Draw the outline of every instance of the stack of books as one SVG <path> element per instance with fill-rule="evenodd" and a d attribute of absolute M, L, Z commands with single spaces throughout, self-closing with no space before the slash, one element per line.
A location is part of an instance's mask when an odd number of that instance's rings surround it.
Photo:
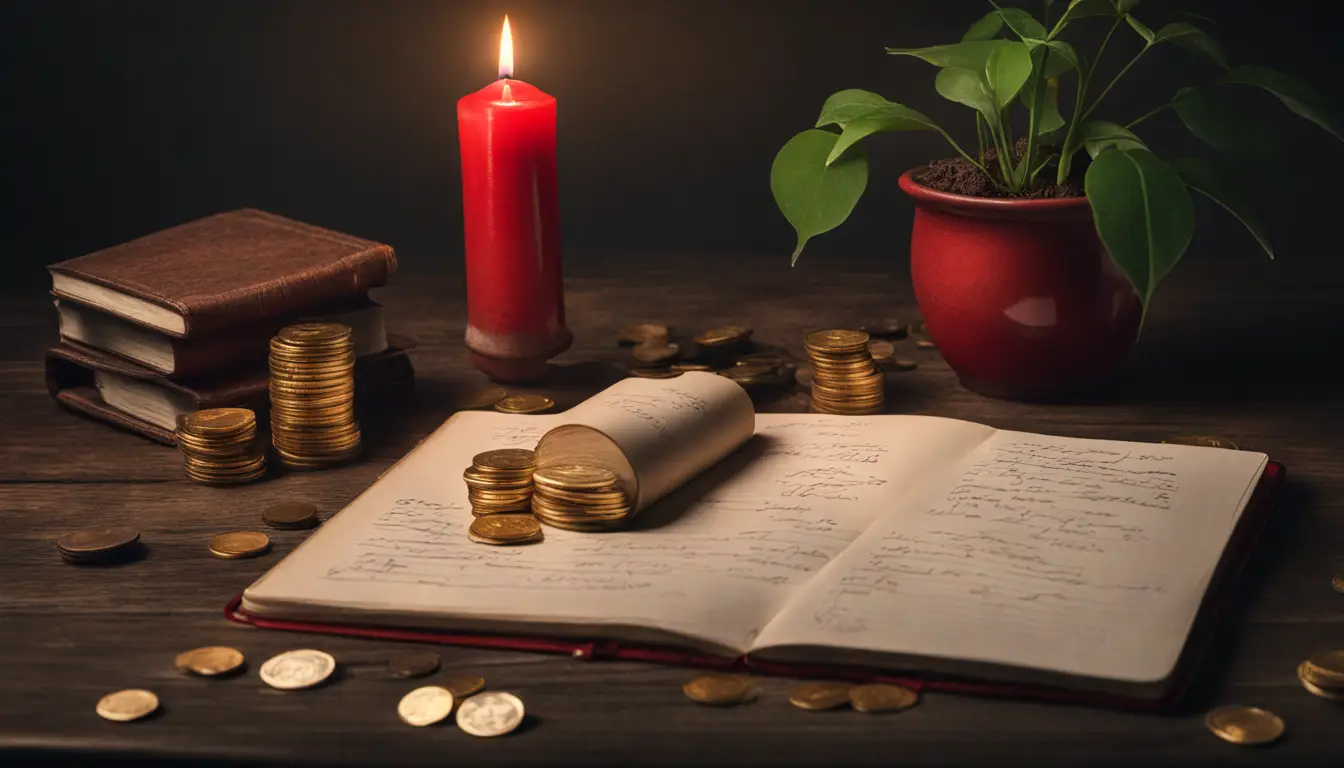
<path fill-rule="evenodd" d="M 175 444 L 174 429 L 180 415 L 204 408 L 236 406 L 265 410 L 268 399 L 267 357 L 270 338 L 285 325 L 312 320 L 339 322 L 352 327 L 357 357 L 355 390 L 360 401 L 389 395 L 413 383 L 409 340 L 386 333 L 381 306 L 369 298 L 369 289 L 385 285 L 397 267 L 391 247 L 249 208 L 206 217 L 49 267 L 60 321 L 61 344 L 47 351 L 46 374 L 49 392 L 62 406 L 167 444 Z"/>

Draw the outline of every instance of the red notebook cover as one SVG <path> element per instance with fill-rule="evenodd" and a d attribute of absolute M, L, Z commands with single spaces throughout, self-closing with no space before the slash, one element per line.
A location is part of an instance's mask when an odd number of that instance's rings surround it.
<path fill-rule="evenodd" d="M 224 608 L 227 619 L 261 628 L 426 643 L 567 654 L 579 659 L 640 661 L 778 676 L 896 683 L 920 692 L 931 691 L 978 696 L 1031 699 L 1126 709 L 1157 710 L 1169 709 L 1183 698 L 1213 637 L 1214 628 L 1230 603 L 1234 586 L 1272 512 L 1274 499 L 1285 477 L 1285 466 L 1270 460 L 1222 556 L 1166 693 L 1160 699 L 1138 699 L 1107 693 L 1038 686 L 925 676 L 914 670 L 890 670 L 839 665 L 816 665 L 769 662 L 746 656 L 722 657 L 666 646 L 628 644 L 604 639 L 581 640 L 562 638 L 463 633 L 282 620 L 251 615 L 241 608 L 241 594 Z"/>

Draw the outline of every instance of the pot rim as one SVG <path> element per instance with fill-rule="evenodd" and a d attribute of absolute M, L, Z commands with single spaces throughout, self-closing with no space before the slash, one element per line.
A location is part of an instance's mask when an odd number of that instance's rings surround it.
<path fill-rule="evenodd" d="M 1090 205 L 1087 196 L 1041 199 L 986 198 L 934 190 L 916 181 L 913 177 L 928 169 L 928 164 L 908 170 L 899 177 L 899 185 L 903 192 L 916 201 L 969 214 L 1008 216 L 1039 214 L 1079 214 L 1085 212 L 1087 217 L 1091 217 Z"/>

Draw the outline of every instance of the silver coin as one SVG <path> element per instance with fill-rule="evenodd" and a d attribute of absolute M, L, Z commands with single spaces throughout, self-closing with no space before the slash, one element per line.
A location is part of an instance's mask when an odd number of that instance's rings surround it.
<path fill-rule="evenodd" d="M 410 725 L 419 727 L 428 726 L 442 721 L 452 712 L 454 705 L 454 697 L 451 691 L 441 686 L 424 686 L 411 691 L 402 698 L 398 706 L 398 714 L 402 721 Z"/>
<path fill-rule="evenodd" d="M 523 702 L 516 696 L 510 693 L 490 691 L 477 694 L 463 701 L 457 711 L 456 722 L 461 730 L 471 735 L 479 737 L 492 737 L 504 735 L 513 731 L 521 724 L 525 713 Z"/>
<path fill-rule="evenodd" d="M 282 653 L 267 660 L 260 669 L 260 676 L 267 685 L 280 690 L 293 690 L 311 688 L 324 682 L 335 670 L 336 663 L 331 655 L 321 651 L 309 649 L 301 649 Z"/>

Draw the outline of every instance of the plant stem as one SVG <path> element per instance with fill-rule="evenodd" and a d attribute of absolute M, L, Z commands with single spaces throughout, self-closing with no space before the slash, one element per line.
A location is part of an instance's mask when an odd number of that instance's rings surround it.
<path fill-rule="evenodd" d="M 1094 60 L 1085 77 L 1080 70 L 1076 100 L 1064 141 L 1060 151 L 1059 168 L 1057 174 L 1057 184 L 1064 185 L 1071 171 L 1072 158 L 1075 150 L 1073 143 L 1092 75 L 1095 71 L 1106 48 L 1115 31 L 1123 21 L 1123 17 L 1119 17 L 1113 24 L 1100 45 Z"/>
<path fill-rule="evenodd" d="M 1041 108 L 1042 98 L 1046 96 L 1045 91 L 1044 76 L 1051 49 L 1047 46 L 1042 46 L 1042 52 L 1040 70 L 1036 72 L 1033 84 L 1033 98 L 1030 106 L 1027 145 L 1020 166 L 1022 179 L 1025 181 L 1035 163 L 1034 158 L 1037 148 L 1038 139 L 1037 135 L 1038 113 Z"/>
<path fill-rule="evenodd" d="M 1096 99 L 1083 115 L 1084 120 L 1091 114 L 1120 79 L 1125 75 L 1150 47 L 1149 45 L 1145 45 L 1145 47 L 1128 62 L 1097 97 Z"/>
<path fill-rule="evenodd" d="M 996 154 L 999 164 L 1004 186 L 1011 190 L 1014 188 L 1010 162 L 1010 145 L 1007 140 L 1007 136 L 1001 119 L 997 121 L 997 126 L 991 123 L 989 127 L 996 145 Z M 996 126 L 998 130 L 995 133 Z"/>
<path fill-rule="evenodd" d="M 1160 106 L 1137 118 L 1124 126 L 1127 129 L 1133 127 L 1170 107 L 1170 103 L 1160 105 Z"/>
<path fill-rule="evenodd" d="M 985 159 L 984 122 L 981 113 L 977 110 L 975 113 L 977 142 L 978 146 L 978 151 L 977 158 L 982 165 Z"/>

